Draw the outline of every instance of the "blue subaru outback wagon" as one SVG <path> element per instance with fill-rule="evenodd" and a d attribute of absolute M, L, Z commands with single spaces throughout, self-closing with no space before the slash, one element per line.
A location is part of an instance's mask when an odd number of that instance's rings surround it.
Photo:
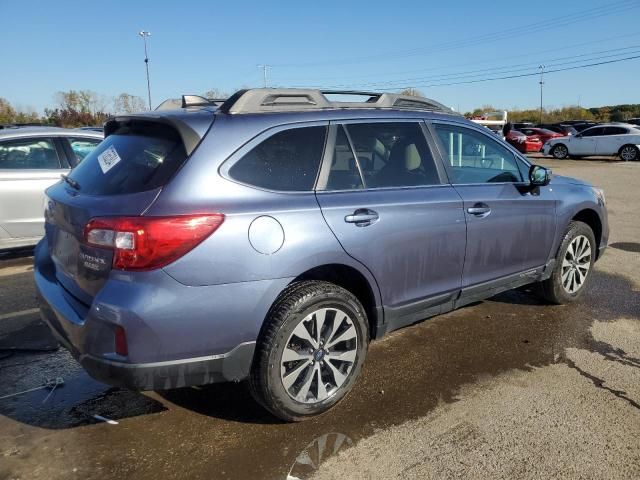
<path fill-rule="evenodd" d="M 77 168 L 46 192 L 45 235 L 35 252 L 35 275 L 42 315 L 58 338 L 92 376 L 107 383 L 137 389 L 165 389 L 247 379 L 256 400 L 276 416 L 293 422 L 327 411 L 350 391 L 362 368 L 370 341 L 404 326 L 519 286 L 535 283 L 540 293 L 552 303 L 573 302 L 583 294 L 594 264 L 607 245 L 608 229 L 604 193 L 580 180 L 558 176 L 528 160 L 488 130 L 465 119 L 432 99 L 365 92 L 363 102 L 340 101 L 325 91 L 290 89 L 251 89 L 238 92 L 220 105 L 191 96 L 183 96 L 181 108 L 114 117 L 105 124 L 105 139 Z"/>

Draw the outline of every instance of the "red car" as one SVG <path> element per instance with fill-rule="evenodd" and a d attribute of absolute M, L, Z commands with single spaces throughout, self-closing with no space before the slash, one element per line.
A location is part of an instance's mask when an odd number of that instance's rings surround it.
<path fill-rule="evenodd" d="M 506 141 L 516 148 L 520 153 L 538 152 L 542 149 L 543 143 L 540 138 L 534 135 L 529 137 L 520 131 L 511 129 L 506 137 Z"/>
<path fill-rule="evenodd" d="M 547 129 L 534 127 L 525 127 L 518 130 L 523 133 L 529 137 L 532 136 L 537 136 L 541 140 L 544 145 L 548 140 L 564 136 L 564 135 Z"/>

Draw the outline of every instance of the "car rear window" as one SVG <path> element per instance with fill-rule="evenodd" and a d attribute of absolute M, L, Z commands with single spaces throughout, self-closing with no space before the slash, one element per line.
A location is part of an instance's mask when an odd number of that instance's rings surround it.
<path fill-rule="evenodd" d="M 250 151 L 234 164 L 229 170 L 229 176 L 233 179 L 246 184 L 270 190 L 281 191 L 309 191 L 313 190 L 324 148 L 327 127 L 319 126 L 288 129 L 277 133 L 265 140 Z"/>
<path fill-rule="evenodd" d="M 134 193 L 151 190 L 165 185 L 186 160 L 187 156 L 184 145 L 176 131 L 168 126 L 144 122 L 134 122 L 121 126 L 105 139 L 99 146 L 89 153 L 79 165 L 71 172 L 70 177 L 78 183 L 80 192 L 91 195 L 112 195 Z"/>

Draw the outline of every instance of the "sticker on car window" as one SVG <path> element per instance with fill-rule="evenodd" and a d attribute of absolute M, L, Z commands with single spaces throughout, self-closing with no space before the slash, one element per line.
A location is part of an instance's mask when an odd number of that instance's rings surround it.
<path fill-rule="evenodd" d="M 105 174 L 118 163 L 122 160 L 113 146 L 111 146 L 108 148 L 98 156 L 98 160 L 101 170 Z"/>

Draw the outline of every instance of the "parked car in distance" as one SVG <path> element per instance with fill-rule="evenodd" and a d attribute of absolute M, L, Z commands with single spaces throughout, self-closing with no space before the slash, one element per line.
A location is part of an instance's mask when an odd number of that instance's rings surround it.
<path fill-rule="evenodd" d="M 543 154 L 552 156 L 557 159 L 563 159 L 571 157 L 579 157 L 600 155 L 605 156 L 616 155 L 626 161 L 640 160 L 640 130 L 637 126 L 630 124 L 602 124 L 585 130 L 574 136 L 549 140 L 543 147 Z"/>
<path fill-rule="evenodd" d="M 86 131 L 91 131 L 101 133 L 103 133 L 103 129 L 102 127 L 90 126 L 82 126 L 84 127 L 80 127 L 76 128 L 79 130 Z"/>
<path fill-rule="evenodd" d="M 533 126 L 535 125 L 531 122 L 516 122 L 512 124 L 512 128 L 518 130 L 519 130 L 522 128 L 534 127 Z"/>
<path fill-rule="evenodd" d="M 570 125 L 560 124 L 537 124 L 535 128 L 543 128 L 566 136 L 573 135 L 577 134 L 578 132 L 574 127 Z"/>
<path fill-rule="evenodd" d="M 60 180 L 61 174 L 66 174 L 102 141 L 103 135 L 95 132 L 49 127 L 14 127 L 0 130 L 0 250 L 35 245 L 44 234 L 43 202 L 45 189 Z"/>
<path fill-rule="evenodd" d="M 627 119 L 627 123 L 632 124 L 638 126 L 640 126 L 640 118 L 632 118 L 628 120 Z"/>
<path fill-rule="evenodd" d="M 34 272 L 41 313 L 53 332 L 92 376 L 109 384 L 139 389 L 166 389 L 245 379 L 256 401 L 285 421 L 299 421 L 327 411 L 351 391 L 364 363 L 370 341 L 421 320 L 483 299 L 505 290 L 535 282 L 546 300 L 562 304 L 579 299 L 609 238 L 604 192 L 581 180 L 554 176 L 544 167 L 530 164 L 527 158 L 484 127 L 467 120 L 434 100 L 386 93 L 362 93 L 363 102 L 332 101 L 319 90 L 285 89 L 250 89 L 237 92 L 220 106 L 192 106 L 171 110 L 119 116 L 105 123 L 105 140 L 64 180 L 47 189 L 45 238 L 36 246 Z"/>
<path fill-rule="evenodd" d="M 508 132 L 505 140 L 520 152 L 526 154 L 526 153 L 539 152 L 543 145 L 542 141 L 536 136 L 528 136 L 520 131 L 513 129 Z"/>
<path fill-rule="evenodd" d="M 519 131 L 530 137 L 536 136 L 543 144 L 547 141 L 553 138 L 557 138 L 565 136 L 565 135 L 551 131 L 546 129 L 533 127 L 520 128 Z"/>
<path fill-rule="evenodd" d="M 576 129 L 579 132 L 586 129 L 596 125 L 598 125 L 598 123 L 596 122 L 584 120 L 568 120 L 566 121 L 562 121 L 561 123 L 565 125 L 569 125 Z"/>

